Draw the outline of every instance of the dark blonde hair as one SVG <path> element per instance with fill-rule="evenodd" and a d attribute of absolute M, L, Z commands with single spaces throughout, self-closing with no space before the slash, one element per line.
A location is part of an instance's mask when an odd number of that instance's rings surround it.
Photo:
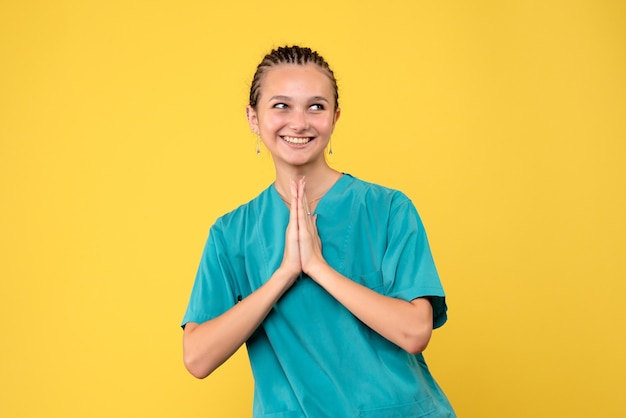
<path fill-rule="evenodd" d="M 334 91 L 335 105 L 336 110 L 338 107 L 338 89 L 336 80 L 333 72 L 323 57 L 308 47 L 292 46 L 287 46 L 276 48 L 266 55 L 258 66 L 254 75 L 251 85 L 249 101 L 249 105 L 255 109 L 259 98 L 262 79 L 265 72 L 271 67 L 282 64 L 290 64 L 305 65 L 309 63 L 317 65 L 326 73 L 330 80 Z"/>

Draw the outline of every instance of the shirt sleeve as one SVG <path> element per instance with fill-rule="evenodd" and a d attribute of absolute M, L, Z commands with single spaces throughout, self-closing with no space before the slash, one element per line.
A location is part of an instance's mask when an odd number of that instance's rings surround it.
<path fill-rule="evenodd" d="M 385 287 L 385 293 L 391 296 L 409 301 L 421 297 L 425 297 L 429 299 L 433 307 L 433 328 L 437 328 L 443 325 L 447 319 L 447 308 L 444 291 L 431 253 L 425 229 L 419 215 L 412 202 L 404 195 L 399 193 L 393 204 L 388 223 L 388 243 L 387 250 L 383 259 L 383 279 Z"/>
<path fill-rule="evenodd" d="M 187 322 L 203 323 L 222 314 L 237 303 L 237 292 L 233 283 L 233 273 L 221 229 L 217 222 L 211 229 L 203 251 L 188 305 L 182 323 L 183 328 Z"/>

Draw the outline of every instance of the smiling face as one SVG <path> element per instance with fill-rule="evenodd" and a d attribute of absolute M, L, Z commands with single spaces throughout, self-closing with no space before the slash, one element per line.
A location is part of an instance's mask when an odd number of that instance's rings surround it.
<path fill-rule="evenodd" d="M 248 106 L 247 111 L 251 130 L 260 135 L 265 145 L 272 154 L 275 164 L 299 166 L 310 164 L 325 163 L 323 153 L 329 141 L 340 112 L 335 106 L 335 91 L 327 74 L 317 64 L 309 63 L 304 65 L 294 64 L 280 64 L 267 69 L 261 80 L 259 97 L 255 107 Z"/>

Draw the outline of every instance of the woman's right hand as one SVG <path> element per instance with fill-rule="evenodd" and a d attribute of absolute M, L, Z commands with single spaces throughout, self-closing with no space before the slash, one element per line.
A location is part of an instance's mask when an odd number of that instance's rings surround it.
<path fill-rule="evenodd" d="M 302 271 L 298 239 L 297 198 L 297 190 L 293 181 L 291 185 L 291 199 L 289 223 L 287 227 L 284 253 L 281 265 L 263 285 L 222 314 L 201 324 L 190 322 L 185 325 L 183 339 L 184 364 L 193 376 L 200 378 L 205 378 L 236 352 L 262 322 L 282 295 L 290 288 Z"/>
<path fill-rule="evenodd" d="M 298 220 L 297 210 L 298 189 L 295 182 L 291 180 L 290 185 L 291 197 L 289 222 L 286 231 L 285 248 L 281 265 L 263 285 L 224 313 L 201 324 L 190 322 L 185 325 L 183 339 L 184 363 L 194 377 L 203 378 L 210 374 L 237 351 L 265 318 L 279 299 L 291 286 L 302 271 L 299 241 Z"/>
<path fill-rule="evenodd" d="M 280 268 L 285 270 L 289 277 L 293 277 L 294 282 L 302 270 L 299 243 L 298 220 L 297 206 L 298 192 L 298 188 L 296 183 L 294 180 L 290 180 L 290 191 L 291 195 L 290 202 L 290 213 L 289 222 L 286 231 L 284 255 Z"/>

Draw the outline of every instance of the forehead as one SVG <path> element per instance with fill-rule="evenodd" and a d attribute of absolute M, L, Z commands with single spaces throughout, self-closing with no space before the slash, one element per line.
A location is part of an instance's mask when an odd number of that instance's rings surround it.
<path fill-rule="evenodd" d="M 304 65 L 294 64 L 280 64 L 267 69 L 260 83 L 261 96 L 268 95 L 292 93 L 309 94 L 328 96 L 329 100 L 333 95 L 333 90 L 331 81 L 326 71 L 314 63 L 308 63 Z"/>

